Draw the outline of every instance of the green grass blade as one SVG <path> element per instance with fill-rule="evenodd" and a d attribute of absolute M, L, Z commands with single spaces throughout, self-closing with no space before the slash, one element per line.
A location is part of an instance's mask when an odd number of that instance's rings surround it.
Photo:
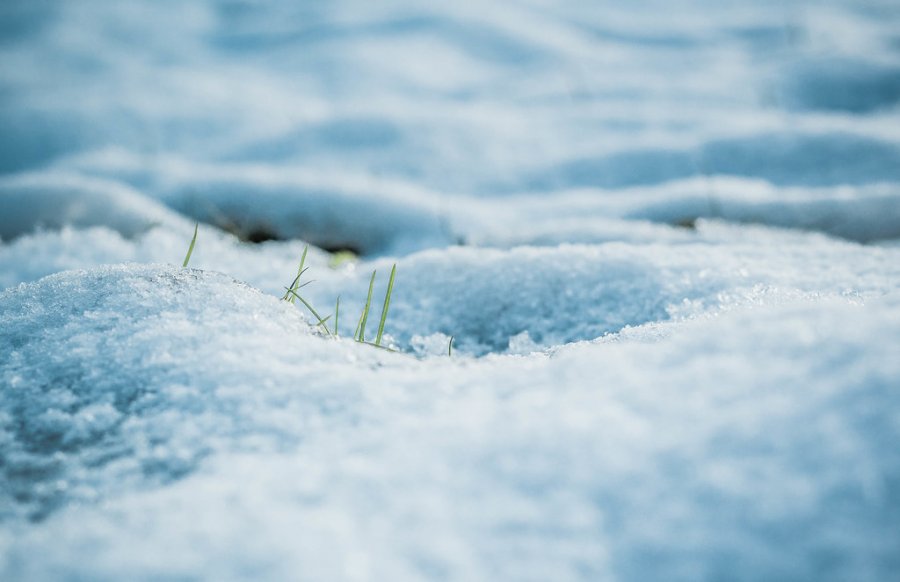
<path fill-rule="evenodd" d="M 325 323 L 331 316 L 324 318 L 321 317 L 308 301 L 291 289 L 287 289 L 288 294 L 300 301 L 310 312 L 317 320 L 317 325 L 321 325 L 325 330 L 329 335 L 331 332 Z"/>
<path fill-rule="evenodd" d="M 359 329 L 356 341 L 365 342 L 365 332 L 369 310 L 370 309 L 375 279 L 377 271 L 373 271 L 370 281 L 368 291 L 367 298 L 360 320 L 358 328 Z"/>
<path fill-rule="evenodd" d="M 300 285 L 299 282 L 302 276 L 309 268 L 308 267 L 300 270 L 295 278 L 292 282 L 286 289 L 287 290 L 283 299 L 292 303 L 294 302 L 294 298 L 291 296 L 290 291 L 294 291 L 295 292 L 309 283 L 309 282 Z"/>
<path fill-rule="evenodd" d="M 337 337 L 339 336 L 339 332 L 338 328 L 340 301 L 340 296 L 338 296 L 336 300 L 334 319 L 333 328 L 334 326 L 334 336 Z"/>
<path fill-rule="evenodd" d="M 396 264 L 394 264 L 391 271 L 386 292 L 375 343 L 379 347 L 381 344 L 382 338 L 390 303 L 396 270 Z"/>
<path fill-rule="evenodd" d="M 199 222 L 195 223 L 195 228 L 194 233 L 185 257 L 183 263 L 182 267 L 186 268 L 188 265 L 194 249 L 198 234 Z"/>
<path fill-rule="evenodd" d="M 297 275 L 289 287 L 289 290 L 297 291 L 300 279 L 306 270 L 304 266 L 308 251 L 308 245 L 306 245 L 302 254 Z M 288 301 L 291 303 L 295 303 L 295 299 L 289 291 L 282 299 Z"/>

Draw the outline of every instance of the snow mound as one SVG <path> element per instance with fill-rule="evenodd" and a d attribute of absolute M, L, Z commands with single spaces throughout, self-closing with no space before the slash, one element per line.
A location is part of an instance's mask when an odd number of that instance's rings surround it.
<path fill-rule="evenodd" d="M 712 218 L 741 223 L 765 224 L 769 226 L 819 232 L 863 243 L 900 237 L 900 189 L 893 182 L 856 187 L 779 188 L 754 180 L 714 178 L 710 179 L 689 180 L 643 191 L 631 191 L 630 200 L 624 193 L 617 198 L 623 202 L 625 218 L 637 218 L 672 224 L 690 225 L 698 218 Z"/>
<path fill-rule="evenodd" d="M 349 249 L 358 254 L 404 252 L 430 246 L 443 246 L 449 242 L 435 201 L 428 194 L 407 186 L 393 184 L 383 185 L 371 180 L 323 180 L 288 172 L 275 172 L 264 169 L 217 171 L 214 176 L 193 175 L 171 186 L 162 196 L 174 210 L 202 221 L 222 227 L 250 240 L 301 239 L 326 249 Z"/>
<path fill-rule="evenodd" d="M 0 239 L 11 239 L 42 229 L 57 229 L 67 226 L 77 227 L 106 226 L 115 230 L 126 236 L 132 237 L 159 225 L 185 229 L 185 219 L 128 187 L 116 182 L 73 175 L 49 174 L 31 174 L 0 177 Z"/>
<path fill-rule="evenodd" d="M 399 261 L 387 329 L 398 344 L 408 350 L 417 336 L 440 334 L 455 337 L 454 346 L 461 351 L 477 355 L 508 350 L 518 335 L 527 332 L 530 340 L 541 349 L 581 340 L 591 340 L 630 326 L 681 318 L 703 316 L 759 302 L 770 304 L 805 297 L 877 296 L 897 289 L 900 273 L 897 252 L 871 249 L 818 237 L 786 234 L 761 228 L 751 231 L 726 226 L 703 227 L 699 235 L 678 244 L 616 243 L 589 246 L 567 245 L 545 248 L 520 247 L 509 250 L 472 249 L 463 247 L 414 254 Z M 340 277 L 314 269 L 308 276 L 316 282 L 303 290 L 316 304 L 331 307 L 339 294 L 345 319 L 340 331 L 351 336 L 365 296 L 371 268 L 377 268 L 376 301 L 383 295 L 391 263 L 381 260 Z"/>
<path fill-rule="evenodd" d="M 407 182 L 349 173 L 335 174 L 281 167 L 270 164 L 229 163 L 225 164 L 202 164 L 171 156 L 161 156 L 148 159 L 115 148 L 71 157 L 60 164 L 69 172 L 86 174 L 131 185 L 182 215 L 216 226 L 252 242 L 301 239 L 325 249 L 349 249 L 359 254 L 404 253 L 435 246 L 444 246 L 453 241 L 447 222 L 449 207 L 435 193 Z"/>
<path fill-rule="evenodd" d="M 760 180 L 720 176 L 692 178 L 651 186 L 635 187 L 620 190 L 582 189 L 557 192 L 552 196 L 538 194 L 511 196 L 498 201 L 487 200 L 475 201 L 461 205 L 469 213 L 459 212 L 451 223 L 452 229 L 470 244 L 494 246 L 512 246 L 518 244 L 600 243 L 613 241 L 632 242 L 688 242 L 694 238 L 684 229 L 675 230 L 646 222 L 695 228 L 697 219 L 704 218 L 819 232 L 860 242 L 869 242 L 900 237 L 900 189 L 893 183 L 875 184 L 863 186 L 797 187 L 778 187 Z"/>
<path fill-rule="evenodd" d="M 253 383 L 258 359 L 243 357 L 248 352 L 300 351 L 311 332 L 296 310 L 222 275 L 170 267 L 120 266 L 85 272 L 67 272 L 9 290 L 0 297 L 0 341 L 3 462 L 0 514 L 5 519 L 18 513 L 38 518 L 62 503 L 96 498 L 109 488 L 147 479 L 162 483 L 192 470 L 200 459 L 210 451 L 224 425 L 208 411 L 214 401 L 227 402 L 228 386 L 208 374 L 228 373 L 236 384 Z M 174 434 L 167 427 L 173 421 L 186 430 Z"/>
<path fill-rule="evenodd" d="M 790 132 L 760 133 L 709 140 L 692 149 L 649 147 L 557 162 L 516 187 L 523 189 L 552 189 L 585 187 L 618 188 L 654 184 L 701 175 L 755 177 L 777 185 L 792 186 L 862 185 L 875 183 L 900 181 L 900 149 L 896 142 L 878 139 L 852 132 L 825 132 L 805 133 Z"/>

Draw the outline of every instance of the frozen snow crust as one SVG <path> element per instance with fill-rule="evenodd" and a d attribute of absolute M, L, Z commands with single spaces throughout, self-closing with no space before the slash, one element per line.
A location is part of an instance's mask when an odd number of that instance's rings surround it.
<path fill-rule="evenodd" d="M 277 580 L 886 581 L 900 571 L 900 165 L 900 12 L 894 0 L 544 2 L 322 2 L 0 1 L 0 580 Z M 377 269 L 374 325 L 391 264 L 399 267 L 387 329 L 395 354 L 350 342 L 371 273 Z M 301 308 L 279 301 L 308 242 L 306 297 L 326 316 L 341 296 L 341 340 L 324 337 Z M 198 242 L 188 270 L 179 266 L 198 219 Z M 331 250 L 355 250 L 360 259 L 335 265 Z"/>

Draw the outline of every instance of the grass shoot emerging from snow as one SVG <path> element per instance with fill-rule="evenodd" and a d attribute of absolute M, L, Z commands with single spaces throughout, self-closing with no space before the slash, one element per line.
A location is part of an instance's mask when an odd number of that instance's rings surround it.
<path fill-rule="evenodd" d="M 336 300 L 334 318 L 333 324 L 334 326 L 334 336 L 339 338 L 339 330 L 338 325 L 339 319 L 340 299 L 339 295 Z"/>
<path fill-rule="evenodd" d="M 296 277 L 295 277 L 284 296 L 282 299 L 294 304 L 296 298 L 295 294 L 299 288 L 299 282 L 303 274 L 307 270 L 304 266 L 308 251 L 308 245 L 306 245 L 302 254 Z"/>
<path fill-rule="evenodd" d="M 377 271 L 373 271 L 369 284 L 366 301 L 353 337 L 355 341 L 376 347 L 391 350 L 387 347 L 382 345 L 385 327 L 392 294 L 396 271 L 396 264 L 393 264 L 385 295 L 380 319 L 374 343 L 366 340 L 365 335 L 369 312 L 371 307 L 375 280 Z M 308 269 L 305 265 L 308 249 L 308 244 L 302 254 L 297 274 L 289 286 L 285 288 L 286 292 L 282 299 L 291 303 L 299 300 L 317 320 L 317 325 L 322 327 L 326 333 L 334 337 L 339 337 L 339 331 L 340 295 L 336 301 L 331 330 L 327 324 L 332 315 L 323 318 L 308 301 L 299 294 L 300 289 L 312 282 L 300 283 L 302 277 Z"/>
<path fill-rule="evenodd" d="M 385 296 L 379 325 L 376 336 L 375 345 L 380 346 L 382 341 L 383 333 L 390 304 L 390 302 L 396 271 L 396 264 L 394 264 L 391 271 Z M 373 278 L 375 273 L 373 271 Z"/>
<path fill-rule="evenodd" d="M 374 271 L 370 279 L 366 301 L 358 323 L 355 334 L 355 339 L 360 342 L 365 343 L 365 331 L 373 293 L 374 283 L 377 271 Z"/>
<path fill-rule="evenodd" d="M 195 224 L 195 228 L 192 239 L 190 243 L 185 257 L 183 263 L 182 267 L 185 268 L 187 267 L 191 258 L 196 242 L 198 234 L 199 222 Z"/>
<path fill-rule="evenodd" d="M 316 320 L 316 325 L 322 327 L 329 336 L 340 337 L 338 328 L 340 307 L 340 295 L 336 300 L 334 314 L 322 317 L 309 302 L 299 294 L 299 290 L 312 282 L 300 283 L 302 277 L 309 268 L 305 266 L 309 246 L 305 245 L 301 258 L 297 273 L 289 286 L 285 288 L 285 294 L 281 299 L 293 304 L 297 301 L 303 304 Z M 396 272 L 396 263 L 392 267 L 385 295 L 380 319 L 374 343 L 365 340 L 365 334 L 369 312 L 371 306 L 376 275 L 377 271 L 373 271 L 369 284 L 366 301 L 353 337 L 355 341 L 394 352 L 392 349 L 382 345 L 387 317 L 390 305 Z M 199 223 L 197 223 L 182 266 L 184 269 L 188 266 L 197 240 Z M 333 329 L 329 329 L 327 322 L 333 317 Z"/>

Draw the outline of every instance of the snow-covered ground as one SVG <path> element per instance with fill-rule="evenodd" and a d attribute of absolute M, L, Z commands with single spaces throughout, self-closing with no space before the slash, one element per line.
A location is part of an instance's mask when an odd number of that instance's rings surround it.
<path fill-rule="evenodd" d="M 10 0 L 0 10 L 0 580 L 730 580 L 889 581 L 900 572 L 900 35 L 900 6 L 893 1 L 695 1 L 337 2 Z M 376 313 L 393 263 L 399 267 L 386 331 L 396 354 L 350 341 L 374 269 Z M 341 296 L 340 340 L 324 336 L 301 307 L 280 300 L 309 241 L 306 297 L 325 315 Z M 197 220 L 199 236 L 189 269 L 180 266 Z M 329 251 L 352 249 L 360 259 L 338 262 Z"/>

